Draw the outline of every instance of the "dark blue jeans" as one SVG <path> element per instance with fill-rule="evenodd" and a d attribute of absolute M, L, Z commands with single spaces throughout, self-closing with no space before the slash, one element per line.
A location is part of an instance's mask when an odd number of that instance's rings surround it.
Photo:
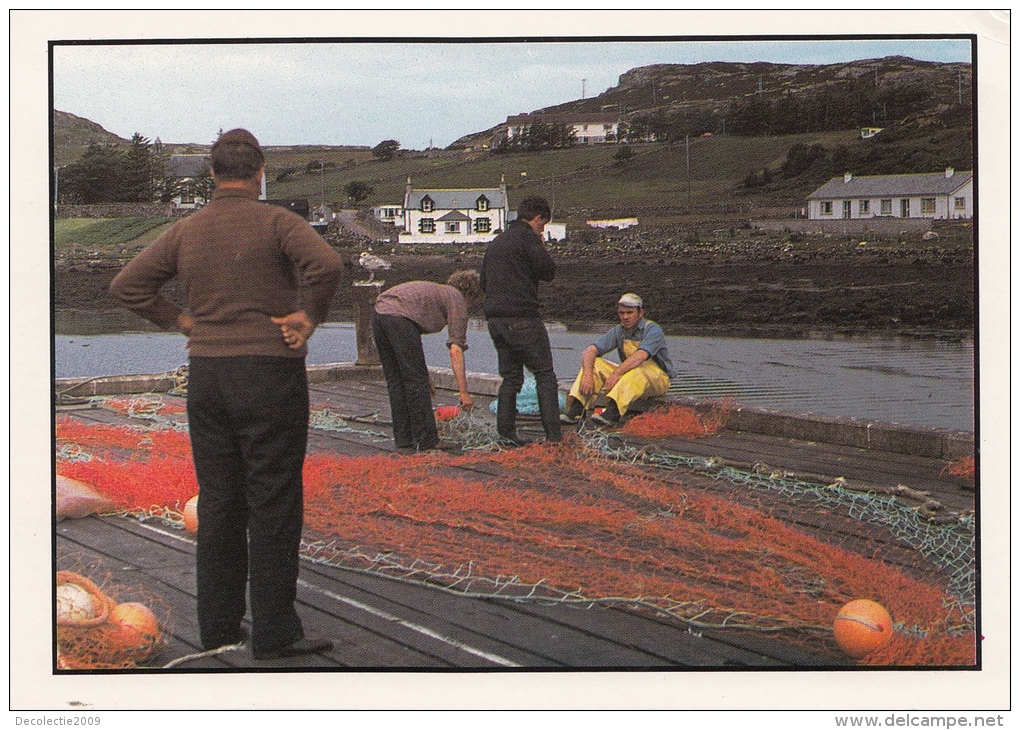
<path fill-rule="evenodd" d="M 198 621 L 203 648 L 210 649 L 239 640 L 245 608 L 245 586 L 249 585 L 252 620 L 252 650 L 259 653 L 287 646 L 305 635 L 295 607 L 303 513 L 302 471 L 308 437 L 309 399 L 304 358 L 244 356 L 219 358 L 197 357 L 190 358 L 187 404 L 189 432 L 199 487 L 197 557 Z"/>
<path fill-rule="evenodd" d="M 541 319 L 488 318 L 488 329 L 498 355 L 498 368 L 502 381 L 498 392 L 497 415 L 497 432 L 504 438 L 516 440 L 517 396 L 523 387 L 525 366 L 535 377 L 541 420 L 547 441 L 561 441 L 557 381 L 554 369 L 548 333 Z"/>
<path fill-rule="evenodd" d="M 432 404 L 429 376 L 419 327 L 412 321 L 404 317 L 373 313 L 372 320 L 373 335 L 388 390 L 395 447 L 402 448 L 430 449 L 438 443 L 438 435 Z"/>

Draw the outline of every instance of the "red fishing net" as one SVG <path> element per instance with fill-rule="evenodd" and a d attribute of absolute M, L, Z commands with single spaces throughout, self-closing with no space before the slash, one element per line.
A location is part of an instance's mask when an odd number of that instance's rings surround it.
<path fill-rule="evenodd" d="M 468 572 L 487 579 L 493 596 L 500 581 L 548 588 L 548 595 L 609 604 L 622 602 L 672 615 L 692 626 L 762 632 L 815 649 L 836 650 L 830 632 L 838 608 L 854 598 L 871 598 L 888 608 L 898 628 L 896 641 L 861 661 L 869 664 L 967 666 L 976 662 L 972 609 L 960 609 L 937 570 L 905 570 L 883 559 L 878 541 L 854 541 L 855 550 L 799 528 L 796 519 L 779 519 L 768 505 L 761 508 L 721 494 L 714 479 L 692 473 L 670 472 L 605 459 L 572 436 L 562 444 L 536 445 L 508 452 L 470 452 L 456 457 L 444 455 L 344 457 L 331 453 L 309 453 L 305 466 L 306 544 L 320 558 L 325 544 L 340 564 L 368 568 L 377 555 L 420 576 L 423 565 L 429 582 L 452 587 Z M 73 442 L 93 455 L 92 461 L 59 461 L 58 472 L 88 483 L 127 510 L 166 510 L 176 520 L 186 501 L 197 492 L 184 434 L 82 424 L 63 418 L 57 424 L 58 443 Z M 837 526 L 855 521 L 852 515 L 832 515 Z M 857 524 L 857 533 L 873 529 Z M 703 431 L 707 421 L 694 418 Z"/>

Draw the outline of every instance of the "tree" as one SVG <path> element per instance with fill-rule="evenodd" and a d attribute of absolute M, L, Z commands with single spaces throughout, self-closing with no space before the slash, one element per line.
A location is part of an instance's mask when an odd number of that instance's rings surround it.
<path fill-rule="evenodd" d="M 170 153 L 164 147 L 158 136 L 152 146 L 152 165 L 154 185 L 153 190 L 153 199 L 165 204 L 172 200 L 174 192 L 174 180 L 170 175 L 169 167 Z"/>
<path fill-rule="evenodd" d="M 115 202 L 122 200 L 123 164 L 123 153 L 113 147 L 90 141 L 85 153 L 79 161 L 67 167 L 61 178 L 60 192 L 62 200 L 73 203 L 88 204 Z"/>
<path fill-rule="evenodd" d="M 131 144 L 123 160 L 122 193 L 121 199 L 128 202 L 151 202 L 155 195 L 155 176 L 153 151 L 151 142 L 140 134 L 136 132 L 132 137 Z"/>
<path fill-rule="evenodd" d="M 633 151 L 629 146 L 621 145 L 612 158 L 617 162 L 623 164 L 630 160 L 634 155 Z"/>
<path fill-rule="evenodd" d="M 372 154 L 376 157 L 384 161 L 389 161 L 396 155 L 400 148 L 400 141 L 390 139 L 382 141 L 371 150 Z"/>
<path fill-rule="evenodd" d="M 374 188 L 366 182 L 360 181 L 351 181 L 345 185 L 344 192 L 353 203 L 357 204 L 369 197 L 374 192 Z"/>

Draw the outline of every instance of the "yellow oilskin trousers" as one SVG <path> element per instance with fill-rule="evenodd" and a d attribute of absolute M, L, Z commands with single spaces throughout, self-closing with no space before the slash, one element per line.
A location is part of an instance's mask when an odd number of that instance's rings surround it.
<path fill-rule="evenodd" d="M 627 411 L 630 403 L 642 397 L 663 396 L 668 390 L 670 383 L 669 377 L 650 357 L 639 366 L 625 373 L 617 382 L 614 388 L 605 395 L 615 401 L 622 417 Z M 594 364 L 594 386 L 596 395 L 618 365 L 601 357 L 597 357 Z M 578 375 L 570 391 L 570 396 L 575 398 L 588 408 L 593 404 L 594 395 L 586 398 L 580 394 L 580 386 L 583 373 L 583 369 Z M 625 340 L 623 347 L 625 356 L 630 357 L 638 348 L 641 342 Z"/>

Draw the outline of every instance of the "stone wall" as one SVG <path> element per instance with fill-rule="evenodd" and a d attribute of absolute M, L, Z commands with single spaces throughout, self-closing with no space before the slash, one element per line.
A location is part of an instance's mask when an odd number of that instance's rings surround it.
<path fill-rule="evenodd" d="M 863 219 L 813 220 L 805 219 L 766 220 L 762 219 L 751 221 L 751 225 L 756 229 L 765 231 L 794 232 L 809 234 L 852 235 L 874 234 L 884 236 L 894 236 L 904 233 L 917 233 L 932 230 L 934 223 L 934 219 L 906 218 L 871 218 Z"/>
<path fill-rule="evenodd" d="M 181 210 L 172 204 L 158 203 L 108 203 L 104 204 L 79 205 L 62 204 L 57 207 L 57 218 L 109 218 L 130 217 L 153 218 L 164 217 L 168 218 L 179 217 L 191 211 Z"/>

